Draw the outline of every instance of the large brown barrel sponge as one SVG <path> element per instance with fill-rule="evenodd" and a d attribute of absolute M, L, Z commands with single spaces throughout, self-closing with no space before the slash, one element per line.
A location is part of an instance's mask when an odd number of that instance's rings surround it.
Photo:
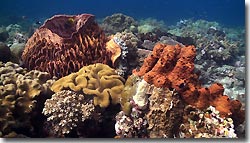
<path fill-rule="evenodd" d="M 88 14 L 82 14 L 80 15 L 56 15 L 49 19 L 38 29 L 34 33 L 27 42 L 24 51 L 22 55 L 22 59 L 26 68 L 30 70 L 34 69 L 48 72 L 53 76 L 62 77 L 70 74 L 70 73 L 78 71 L 81 67 L 95 63 L 111 64 L 111 59 L 110 61 L 111 53 L 105 49 L 105 45 L 107 40 L 106 40 L 104 32 L 100 29 L 98 25 L 94 19 L 94 15 Z"/>

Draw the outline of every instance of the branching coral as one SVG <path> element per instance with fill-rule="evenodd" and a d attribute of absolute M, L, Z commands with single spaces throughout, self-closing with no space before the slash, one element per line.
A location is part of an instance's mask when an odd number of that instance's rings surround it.
<path fill-rule="evenodd" d="M 92 95 L 94 96 L 94 103 L 95 105 L 99 105 L 101 107 L 107 107 L 110 103 L 110 98 L 112 99 L 112 103 L 115 104 L 119 103 L 120 97 L 120 95 L 124 87 L 124 79 L 120 76 L 116 74 L 115 70 L 106 65 L 98 63 L 92 65 L 86 66 L 80 69 L 77 73 L 73 73 L 56 81 L 52 86 L 51 89 L 55 92 L 57 92 L 65 89 L 66 90 L 72 90 L 77 92 L 81 92 L 85 94 Z"/>
<path fill-rule="evenodd" d="M 81 94 L 79 94 L 75 92 L 67 90 L 63 90 L 54 94 L 53 94 L 51 99 L 46 100 L 43 112 L 44 115 L 48 116 L 47 121 L 51 122 L 52 127 L 49 129 L 53 130 L 53 132 L 54 136 L 61 137 L 62 137 L 66 134 L 70 133 L 71 130 L 76 127 L 81 123 L 82 124 L 87 119 L 91 118 L 92 114 L 93 113 L 95 108 L 93 104 L 93 100 L 90 100 L 85 97 Z"/>
<path fill-rule="evenodd" d="M 20 128 L 26 128 L 31 131 L 33 128 L 30 120 L 32 111 L 37 110 L 39 113 L 40 108 L 48 97 L 53 92 L 49 88 L 55 80 L 54 79 L 50 79 L 50 75 L 48 73 L 44 72 L 35 71 L 35 70 L 28 72 L 24 69 L 20 67 L 16 64 L 9 62 L 5 64 L 1 63 L 0 66 L 0 101 L 1 111 L 0 124 L 3 125 L 1 129 L 2 135 L 0 136 L 5 136 L 13 132 L 14 132 Z"/>
<path fill-rule="evenodd" d="M 35 69 L 48 72 L 52 75 L 59 77 L 61 77 L 77 71 L 83 66 L 95 63 L 101 63 L 110 64 L 111 62 L 110 58 L 111 54 L 105 47 L 106 40 L 105 36 L 103 32 L 98 26 L 94 20 L 94 16 L 89 14 L 83 14 L 75 16 L 62 15 L 58 15 L 54 16 L 46 21 L 31 37 L 28 41 L 23 52 L 22 57 L 25 67 L 29 69 Z"/>

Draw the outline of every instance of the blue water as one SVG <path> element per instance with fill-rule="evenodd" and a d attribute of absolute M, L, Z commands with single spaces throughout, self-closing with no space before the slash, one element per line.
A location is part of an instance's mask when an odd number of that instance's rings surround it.
<path fill-rule="evenodd" d="M 168 25 L 174 24 L 181 19 L 187 19 L 191 18 L 196 19 L 204 19 L 210 21 L 216 21 L 224 25 L 231 26 L 245 26 L 245 0 L 32 0 L 1 0 L 0 11 L 0 17 L 11 17 L 9 18 L 18 17 L 24 17 L 30 20 L 43 20 L 56 14 L 73 14 L 90 13 L 96 15 L 97 18 L 103 18 L 119 12 L 133 17 L 137 19 L 144 18 L 152 17 L 157 19 L 162 20 Z"/>

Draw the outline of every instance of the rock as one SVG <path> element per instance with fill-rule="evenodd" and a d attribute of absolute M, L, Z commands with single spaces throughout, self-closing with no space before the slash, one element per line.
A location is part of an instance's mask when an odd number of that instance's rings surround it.
<path fill-rule="evenodd" d="M 1 42 L 0 43 L 0 61 L 6 62 L 9 61 L 10 57 L 11 57 L 11 53 L 10 49 L 5 43 Z"/>
<path fill-rule="evenodd" d="M 141 67 L 143 63 L 145 58 L 150 54 L 152 53 L 152 51 L 143 49 L 139 49 L 138 47 L 138 51 L 137 51 L 139 59 L 138 58 L 139 66 L 140 67 Z"/>
<path fill-rule="evenodd" d="M 18 63 L 21 59 L 22 53 L 24 49 L 25 45 L 24 43 L 14 43 L 10 48 L 11 53 L 13 57 L 12 61 Z"/>
<path fill-rule="evenodd" d="M 245 78 L 245 67 L 238 67 L 237 69 L 236 67 L 235 76 L 236 78 L 240 80 L 244 80 Z"/>
<path fill-rule="evenodd" d="M 9 37 L 9 36 L 8 32 L 4 30 L 5 31 L 0 31 L 0 40 L 1 42 L 5 42 Z"/>
<path fill-rule="evenodd" d="M 155 44 L 155 43 L 149 40 L 144 40 L 142 46 L 144 48 L 148 50 L 151 50 L 152 51 Z"/>

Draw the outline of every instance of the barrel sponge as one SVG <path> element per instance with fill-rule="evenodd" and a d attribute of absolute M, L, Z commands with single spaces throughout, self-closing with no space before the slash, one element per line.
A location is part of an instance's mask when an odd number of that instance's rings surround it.
<path fill-rule="evenodd" d="M 124 85 L 125 80 L 115 72 L 115 70 L 111 68 L 107 65 L 99 63 L 95 64 L 94 64 L 87 66 L 82 67 L 78 72 L 70 74 L 70 75 L 63 77 L 55 82 L 51 87 L 52 91 L 57 92 L 61 91 L 62 90 L 71 90 L 77 92 L 82 92 L 89 95 L 94 95 L 94 103 L 95 105 L 99 105 L 101 107 L 107 107 L 110 103 L 109 99 L 111 96 L 112 102 L 112 104 L 116 104 L 119 103 L 120 99 L 120 95 L 123 91 Z"/>
<path fill-rule="evenodd" d="M 25 46 L 24 51 L 22 55 L 22 59 L 25 67 L 29 70 L 37 70 L 47 72 L 51 74 L 52 76 L 61 77 L 68 75 L 71 73 L 76 72 L 83 66 L 84 66 L 96 63 L 100 63 L 111 64 L 111 53 L 105 47 L 107 40 L 103 31 L 99 27 L 95 20 L 94 15 L 88 14 L 83 14 L 79 15 L 56 15 L 46 20 L 44 24 L 36 30 L 34 34 L 30 37 Z"/>

